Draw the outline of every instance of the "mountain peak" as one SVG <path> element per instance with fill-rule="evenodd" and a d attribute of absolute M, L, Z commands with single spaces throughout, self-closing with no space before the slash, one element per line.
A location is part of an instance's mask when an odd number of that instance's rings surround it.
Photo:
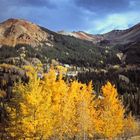
<path fill-rule="evenodd" d="M 12 18 L 10 18 L 6 20 L 2 23 L 13 23 L 21 21 L 26 22 L 28 22 L 24 19 Z"/>
<path fill-rule="evenodd" d="M 48 34 L 45 32 L 37 25 L 28 21 L 21 19 L 16 19 L 12 18 L 5 21 L 0 24 L 0 45 L 3 45 L 14 46 L 18 44 L 26 44 L 34 46 L 39 45 L 40 42 L 45 40 L 48 38 Z"/>
<path fill-rule="evenodd" d="M 8 19 L 0 24 L 1 25 L 6 26 L 17 25 L 21 25 L 25 27 L 31 26 L 32 25 L 37 26 L 31 22 L 24 19 L 19 19 L 11 18 L 9 19 Z"/>

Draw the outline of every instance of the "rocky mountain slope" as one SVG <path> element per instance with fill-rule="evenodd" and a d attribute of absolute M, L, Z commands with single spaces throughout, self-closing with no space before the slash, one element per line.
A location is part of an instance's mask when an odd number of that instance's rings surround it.
<path fill-rule="evenodd" d="M 8 19 L 8 20 L 1 23 L 0 26 L 0 44 L 3 45 L 12 46 L 16 46 L 18 44 L 26 44 L 30 45 L 35 46 L 41 45 L 41 42 L 45 41 L 46 43 L 47 41 L 48 45 L 51 45 L 51 41 L 47 38 L 49 38 L 49 34 L 48 33 L 43 31 L 40 27 L 30 22 L 24 20 L 16 19 Z"/>
<path fill-rule="evenodd" d="M 136 42 L 140 40 L 140 23 L 128 29 L 124 30 L 114 30 L 108 33 L 104 34 L 103 33 L 103 37 L 107 40 L 108 40 L 113 44 L 127 44 L 132 42 Z"/>
<path fill-rule="evenodd" d="M 97 43 L 105 39 L 103 37 L 102 35 L 94 35 L 86 33 L 82 31 L 76 32 L 70 32 L 60 31 L 57 33 L 64 35 L 72 36 L 80 39 L 90 41 L 96 44 Z"/>
<path fill-rule="evenodd" d="M 140 23 L 128 29 L 124 30 L 114 30 L 104 34 L 98 35 L 94 35 L 86 33 L 81 31 L 77 32 L 70 32 L 60 31 L 57 33 L 65 35 L 73 36 L 80 39 L 91 41 L 94 43 L 105 42 L 105 40 L 109 42 L 110 42 L 111 45 L 121 44 L 125 44 L 138 41 L 140 40 Z"/>

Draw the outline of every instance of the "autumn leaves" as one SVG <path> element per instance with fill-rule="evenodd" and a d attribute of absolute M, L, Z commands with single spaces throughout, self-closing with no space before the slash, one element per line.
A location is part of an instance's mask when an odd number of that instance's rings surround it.
<path fill-rule="evenodd" d="M 91 83 L 87 85 L 76 81 L 69 82 L 65 82 L 62 77 L 62 70 L 64 73 L 62 67 L 57 77 L 55 69 L 51 69 L 49 73 L 45 74 L 43 79 L 39 79 L 36 72 L 33 68 L 29 67 L 27 73 L 30 78 L 29 83 L 25 84 L 20 83 L 15 86 L 14 90 L 13 97 L 9 103 L 7 103 L 6 108 L 8 115 L 8 125 L 5 129 L 9 139 L 33 139 L 37 140 L 58 139 L 84 139 L 109 138 L 113 138 L 120 135 L 125 132 L 126 129 L 130 129 L 126 126 L 131 122 L 131 126 L 135 129 L 135 122 L 130 116 L 130 119 L 125 119 L 124 115 L 125 111 L 121 102 L 118 98 L 118 94 L 115 88 L 109 82 L 104 86 L 102 87 L 101 92 L 103 98 L 99 99 L 93 92 L 93 87 Z"/>

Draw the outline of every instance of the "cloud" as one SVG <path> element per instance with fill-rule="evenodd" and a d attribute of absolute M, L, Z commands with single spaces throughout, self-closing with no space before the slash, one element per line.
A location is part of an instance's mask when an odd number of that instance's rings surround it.
<path fill-rule="evenodd" d="M 82 30 L 83 31 L 87 31 L 91 33 L 101 33 L 109 31 L 113 29 L 127 28 L 127 27 L 132 25 L 135 24 L 140 21 L 140 12 L 139 8 L 140 2 L 139 0 L 0 0 L 1 7 L 0 10 L 0 20 L 1 22 L 9 18 L 20 18 L 25 19 L 55 31 L 61 30 L 72 31 Z"/>
<path fill-rule="evenodd" d="M 0 0 L 0 2 L 1 4 L 9 7 L 14 6 L 26 7 L 27 6 L 36 7 L 45 6 L 50 7 L 54 6 L 54 3 L 51 2 L 51 0 Z"/>
<path fill-rule="evenodd" d="M 100 14 L 104 15 L 110 12 L 114 13 L 116 12 L 120 12 L 125 10 L 129 8 L 129 0 L 75 0 L 75 4 L 76 2 L 77 6 L 80 6 L 91 11 L 100 13 Z"/>
<path fill-rule="evenodd" d="M 139 10 L 140 1 L 138 0 L 129 0 L 129 7 L 133 9 L 133 8 L 136 9 L 138 8 Z"/>
<path fill-rule="evenodd" d="M 0 19 L 1 23 L 2 21 L 7 19 L 10 18 L 21 18 L 33 21 L 37 21 L 36 24 L 39 21 L 43 20 L 41 19 L 35 15 L 38 13 L 35 11 L 41 12 L 43 11 L 44 13 L 41 14 L 45 14 L 45 13 L 42 9 L 45 7 L 47 9 L 56 9 L 56 7 L 55 3 L 52 3 L 51 0 L 0 0 L 0 5 L 1 3 L 0 8 L 1 6 L 0 11 Z M 35 17 L 39 19 L 38 20 L 38 21 L 36 20 Z"/>
<path fill-rule="evenodd" d="M 95 13 L 92 13 L 89 11 L 85 9 L 84 10 L 80 7 L 78 7 L 75 5 L 73 0 L 58 0 L 50 0 L 52 5 L 55 7 L 51 8 L 49 6 L 43 6 L 37 5 L 37 0 L 28 0 L 30 1 L 24 0 L 13 0 L 12 4 L 9 2 L 4 2 L 3 5 L 3 10 L 0 10 L 0 20 L 2 21 L 8 18 L 12 18 L 10 17 L 17 18 L 21 18 L 26 19 L 41 25 L 41 26 L 45 26 L 45 27 L 55 31 L 59 30 L 63 30 L 63 29 L 68 31 L 77 30 L 85 30 L 88 25 L 89 15 L 93 15 Z M 44 1 L 44 5 L 46 4 Z M 49 3 L 49 1 L 46 2 Z"/>
<path fill-rule="evenodd" d="M 103 19 L 101 19 L 91 22 L 91 29 L 88 30 L 88 32 L 95 33 L 104 33 L 108 32 L 112 30 L 119 29 L 125 29 L 129 28 L 129 27 L 134 25 L 140 21 L 139 18 L 140 20 L 140 16 L 139 12 L 126 12 L 128 13 L 112 14 L 111 14 L 107 16 Z M 94 28 L 94 29 L 92 28 L 93 26 Z"/>
<path fill-rule="evenodd" d="M 43 23 L 45 26 L 51 29 L 59 31 L 58 30 L 74 31 L 72 30 L 83 30 L 87 29 L 89 22 L 90 18 L 88 17 L 95 14 L 96 13 L 91 13 L 88 11 L 81 9 L 83 8 L 78 8 L 72 3 L 63 3 L 63 6 L 58 6 L 57 10 L 55 9 L 48 9 L 44 8 L 44 10 L 42 9 L 44 11 L 38 11 L 38 15 L 39 14 L 41 19 L 46 19 L 46 23 Z M 46 13 L 44 16 L 43 12 L 47 12 Z M 53 24 L 53 29 L 52 27 Z"/>

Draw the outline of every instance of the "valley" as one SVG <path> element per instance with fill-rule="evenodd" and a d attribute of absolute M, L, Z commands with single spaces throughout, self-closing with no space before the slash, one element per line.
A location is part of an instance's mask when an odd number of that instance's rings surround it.
<path fill-rule="evenodd" d="M 85 125 L 93 134 L 93 129 L 88 120 L 89 118 L 93 120 L 98 124 L 97 118 L 99 117 L 106 125 L 106 129 L 104 125 L 99 121 L 101 124 L 96 126 L 100 135 L 99 137 L 97 132 L 94 137 L 97 139 L 104 136 L 108 138 L 118 136 L 122 123 L 116 131 L 112 125 L 111 130 L 112 133 L 106 133 L 106 130 L 110 129 L 107 127 L 110 122 L 105 120 L 102 116 L 102 111 L 104 115 L 112 113 L 116 116 L 109 119 L 116 121 L 117 116 L 119 113 L 121 121 L 117 121 L 124 123 L 126 128 L 122 128 L 125 130 L 124 135 L 130 138 L 135 135 L 139 135 L 139 133 L 129 133 L 130 129 L 135 130 L 135 122 L 129 113 L 135 116 L 139 121 L 140 115 L 140 37 L 140 23 L 126 30 L 114 30 L 107 33 L 94 35 L 81 31 L 67 32 L 63 31 L 55 32 L 26 20 L 18 19 L 8 19 L 0 24 L 0 104 L 0 132 L 1 130 L 0 137 L 10 137 L 7 133 L 7 114 L 6 109 L 16 104 L 20 105 L 22 102 L 22 106 L 19 115 L 22 119 L 22 115 L 30 114 L 35 107 L 45 114 L 45 110 L 41 111 L 47 106 L 52 116 L 52 118 L 48 114 L 45 121 L 49 123 L 50 128 L 48 129 L 46 124 L 43 129 L 43 122 L 40 113 L 37 113 L 37 118 L 40 119 L 37 124 L 40 126 L 41 130 L 36 130 L 40 137 L 40 132 L 43 133 L 45 138 L 55 138 L 59 136 L 60 140 L 64 132 L 64 138 L 71 137 L 75 140 L 75 135 L 81 138 L 83 134 L 84 126 L 79 129 L 79 125 Z M 86 112 L 92 106 L 91 113 L 92 111 L 101 114 L 98 116 L 91 114 L 95 117 L 91 118 L 90 114 L 81 118 L 73 113 L 70 117 L 73 123 L 64 116 L 68 112 L 63 107 L 67 106 L 71 113 L 74 109 L 79 113 Z M 29 99 L 23 94 L 21 94 L 22 99 L 16 94 L 19 93 L 30 93 Z M 64 114 L 59 113 L 58 109 L 60 104 Z M 90 134 L 87 130 L 86 134 L 84 131 L 84 137 L 90 137 Z M 50 96 L 54 98 L 51 103 L 49 94 L 55 92 L 55 94 Z M 52 131 L 50 127 L 57 128 L 59 132 Z M 79 120 L 75 123 L 73 117 L 79 117 Z M 67 125 L 61 126 L 63 118 Z M 83 111 L 83 102 L 87 105 Z M 106 110 L 107 104 L 110 108 L 110 111 Z M 11 109 L 10 114 L 16 116 L 12 110 Z M 118 111 L 117 114 L 113 112 L 114 108 Z M 69 97 L 67 95 L 67 90 L 71 93 Z M 8 132 L 12 132 L 11 129 L 12 124 L 9 128 Z M 93 105 L 92 101 L 95 101 L 95 106 L 93 109 Z M 57 117 L 53 119 L 53 115 L 55 113 Z M 53 108 L 56 102 L 56 110 Z M 31 119 L 24 121 L 29 123 Z M 110 91 L 113 96 L 109 96 Z M 37 104 L 43 108 L 38 108 Z M 72 128 L 71 124 L 77 128 Z M 23 129 L 24 134 L 26 134 L 25 129 Z M 74 95 L 77 91 L 78 96 Z M 31 123 L 29 126 L 34 127 Z M 72 104 L 74 104 L 75 108 L 73 108 Z M 54 125 L 58 120 L 58 124 Z M 20 126 L 20 122 L 18 122 L 18 126 Z M 23 124 L 23 128 L 27 126 Z M 65 128 L 63 132 L 62 126 Z M 48 106 L 50 102 L 51 107 Z M 43 132 L 46 130 L 47 134 Z M 104 132 L 100 131 L 101 128 Z M 55 136 L 51 135 L 52 132 Z M 17 138 L 18 136 L 18 130 L 17 132 Z"/>
<path fill-rule="evenodd" d="M 35 65 L 39 64 L 43 65 L 44 71 L 48 71 L 51 64 L 55 65 L 59 65 L 66 66 L 69 72 L 68 75 L 73 78 L 76 77 L 82 82 L 88 82 L 92 79 L 96 91 L 99 92 L 100 86 L 108 80 L 115 84 L 120 94 L 123 95 L 127 94 L 131 96 L 136 94 L 136 97 L 134 102 L 139 102 L 139 96 L 137 97 L 138 93 L 140 96 L 140 77 L 140 43 L 139 39 L 140 35 L 140 23 L 131 28 L 126 30 L 114 30 L 108 33 L 99 35 L 94 35 L 83 32 L 74 32 L 70 33 L 62 31 L 58 32 L 54 32 L 47 29 L 34 24 L 28 21 L 17 19 L 9 19 L 0 24 L 0 63 L 5 64 L 14 65 L 21 68 L 25 65 Z M 137 115 L 140 115 L 140 110 L 137 109 Z M 1 80 L 5 79 L 6 76 L 1 76 Z M 129 108 L 134 108 L 134 106 L 130 105 L 129 104 Z M 140 102 L 136 105 L 139 106 Z M 126 102 L 126 107 L 128 104 Z"/>

